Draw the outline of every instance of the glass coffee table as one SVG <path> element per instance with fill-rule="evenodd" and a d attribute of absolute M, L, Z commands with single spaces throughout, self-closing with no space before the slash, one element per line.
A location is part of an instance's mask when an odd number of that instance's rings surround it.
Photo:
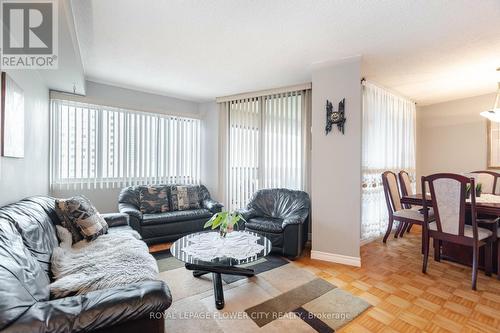
<path fill-rule="evenodd" d="M 216 308 L 220 310 L 224 307 L 224 299 L 221 274 L 246 276 L 250 277 L 254 275 L 254 270 L 237 266 L 241 265 L 248 264 L 266 256 L 271 251 L 272 245 L 270 240 L 263 236 L 256 233 L 245 231 L 236 231 L 229 233 L 223 239 L 216 230 L 207 232 L 200 232 L 188 235 L 181 238 L 174 242 L 170 248 L 172 255 L 185 263 L 185 268 L 193 271 L 193 276 L 198 277 L 212 272 L 215 302 Z"/>

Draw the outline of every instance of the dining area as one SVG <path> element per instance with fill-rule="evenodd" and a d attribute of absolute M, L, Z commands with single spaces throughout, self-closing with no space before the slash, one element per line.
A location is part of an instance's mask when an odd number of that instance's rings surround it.
<path fill-rule="evenodd" d="M 384 243 L 402 238 L 417 224 L 421 237 L 422 272 L 427 273 L 429 266 L 429 258 L 431 254 L 436 263 L 444 260 L 471 267 L 471 288 L 476 291 L 479 271 L 483 271 L 485 275 L 500 279 L 500 231 L 499 227 L 500 207 L 500 173 L 489 170 L 483 170 L 466 173 L 439 173 L 422 176 L 418 181 L 420 186 L 418 192 L 411 174 L 403 169 L 398 172 L 385 170 L 381 176 L 388 217 L 387 229 L 382 239 Z"/>

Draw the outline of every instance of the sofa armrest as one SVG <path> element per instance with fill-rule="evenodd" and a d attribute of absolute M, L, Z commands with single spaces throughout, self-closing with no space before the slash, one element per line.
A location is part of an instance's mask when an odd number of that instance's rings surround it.
<path fill-rule="evenodd" d="M 251 218 L 259 216 L 256 210 L 252 208 L 248 209 L 249 208 L 245 208 L 243 209 L 237 209 L 236 212 L 237 213 L 241 215 L 243 219 L 238 222 L 238 230 L 244 230 L 246 227 L 246 222 L 248 222 Z"/>
<path fill-rule="evenodd" d="M 138 208 L 131 204 L 127 203 L 119 203 L 119 211 L 120 213 L 124 213 L 142 220 L 143 215 L 141 211 Z"/>
<path fill-rule="evenodd" d="M 109 227 L 122 226 L 129 225 L 129 215 L 128 215 L 124 213 L 109 213 L 105 214 L 101 214 L 101 215 L 105 220 Z"/>
<path fill-rule="evenodd" d="M 136 283 L 125 286 L 90 292 L 84 295 L 80 295 L 42 302 L 35 303 L 14 322 L 3 331 L 19 333 L 28 332 L 72 332 L 91 331 L 111 327 L 124 322 L 144 318 L 155 319 L 154 314 L 163 313 L 170 305 L 172 300 L 170 292 L 164 281 L 147 281 Z"/>
<path fill-rule="evenodd" d="M 242 216 L 245 221 L 247 221 L 252 218 L 258 216 L 257 212 L 254 209 L 250 208 L 251 209 L 246 208 L 244 209 L 239 209 L 235 211 Z"/>
<path fill-rule="evenodd" d="M 223 207 L 224 207 L 222 204 L 214 200 L 209 198 L 202 201 L 202 207 L 206 209 L 207 209 L 213 213 L 221 212 Z"/>
<path fill-rule="evenodd" d="M 308 215 L 302 214 L 298 214 L 296 215 L 292 215 L 284 219 L 283 218 L 282 227 L 283 229 L 288 225 L 303 224 L 306 220 Z"/>
<path fill-rule="evenodd" d="M 119 209 L 120 213 L 124 213 L 129 215 L 129 223 L 132 228 L 140 233 L 141 231 L 141 224 L 143 217 L 143 215 L 141 211 L 135 206 L 129 203 L 119 203 Z"/>

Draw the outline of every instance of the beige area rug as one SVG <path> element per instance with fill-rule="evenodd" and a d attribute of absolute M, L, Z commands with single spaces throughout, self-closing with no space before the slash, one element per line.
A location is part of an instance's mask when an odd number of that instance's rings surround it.
<path fill-rule="evenodd" d="M 242 333 L 247 332 L 333 332 L 355 318 L 370 306 L 362 299 L 340 289 L 325 280 L 318 278 L 312 273 L 291 262 L 250 278 L 241 279 L 231 283 L 223 282 L 225 305 L 224 309 L 217 310 L 214 303 L 212 278 L 210 274 L 197 278 L 193 277 L 191 272 L 182 267 L 171 269 L 160 273 L 160 278 L 169 285 L 173 298 L 173 305 L 165 312 L 165 329 L 167 333 L 218 332 Z"/>

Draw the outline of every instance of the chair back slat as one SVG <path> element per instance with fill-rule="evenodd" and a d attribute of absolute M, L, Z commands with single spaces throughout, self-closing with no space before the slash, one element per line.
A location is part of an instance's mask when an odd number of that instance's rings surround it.
<path fill-rule="evenodd" d="M 409 174 L 405 170 L 401 170 L 399 173 L 399 180 L 401 188 L 401 192 L 403 196 L 413 195 L 415 193 L 414 192 L 411 185 L 411 179 Z"/>
<path fill-rule="evenodd" d="M 397 177 L 395 173 L 390 171 L 387 171 L 382 174 L 382 179 L 385 196 L 388 209 L 390 214 L 391 214 L 402 209 L 401 203 L 401 199 L 398 186 L 398 182 Z"/>

